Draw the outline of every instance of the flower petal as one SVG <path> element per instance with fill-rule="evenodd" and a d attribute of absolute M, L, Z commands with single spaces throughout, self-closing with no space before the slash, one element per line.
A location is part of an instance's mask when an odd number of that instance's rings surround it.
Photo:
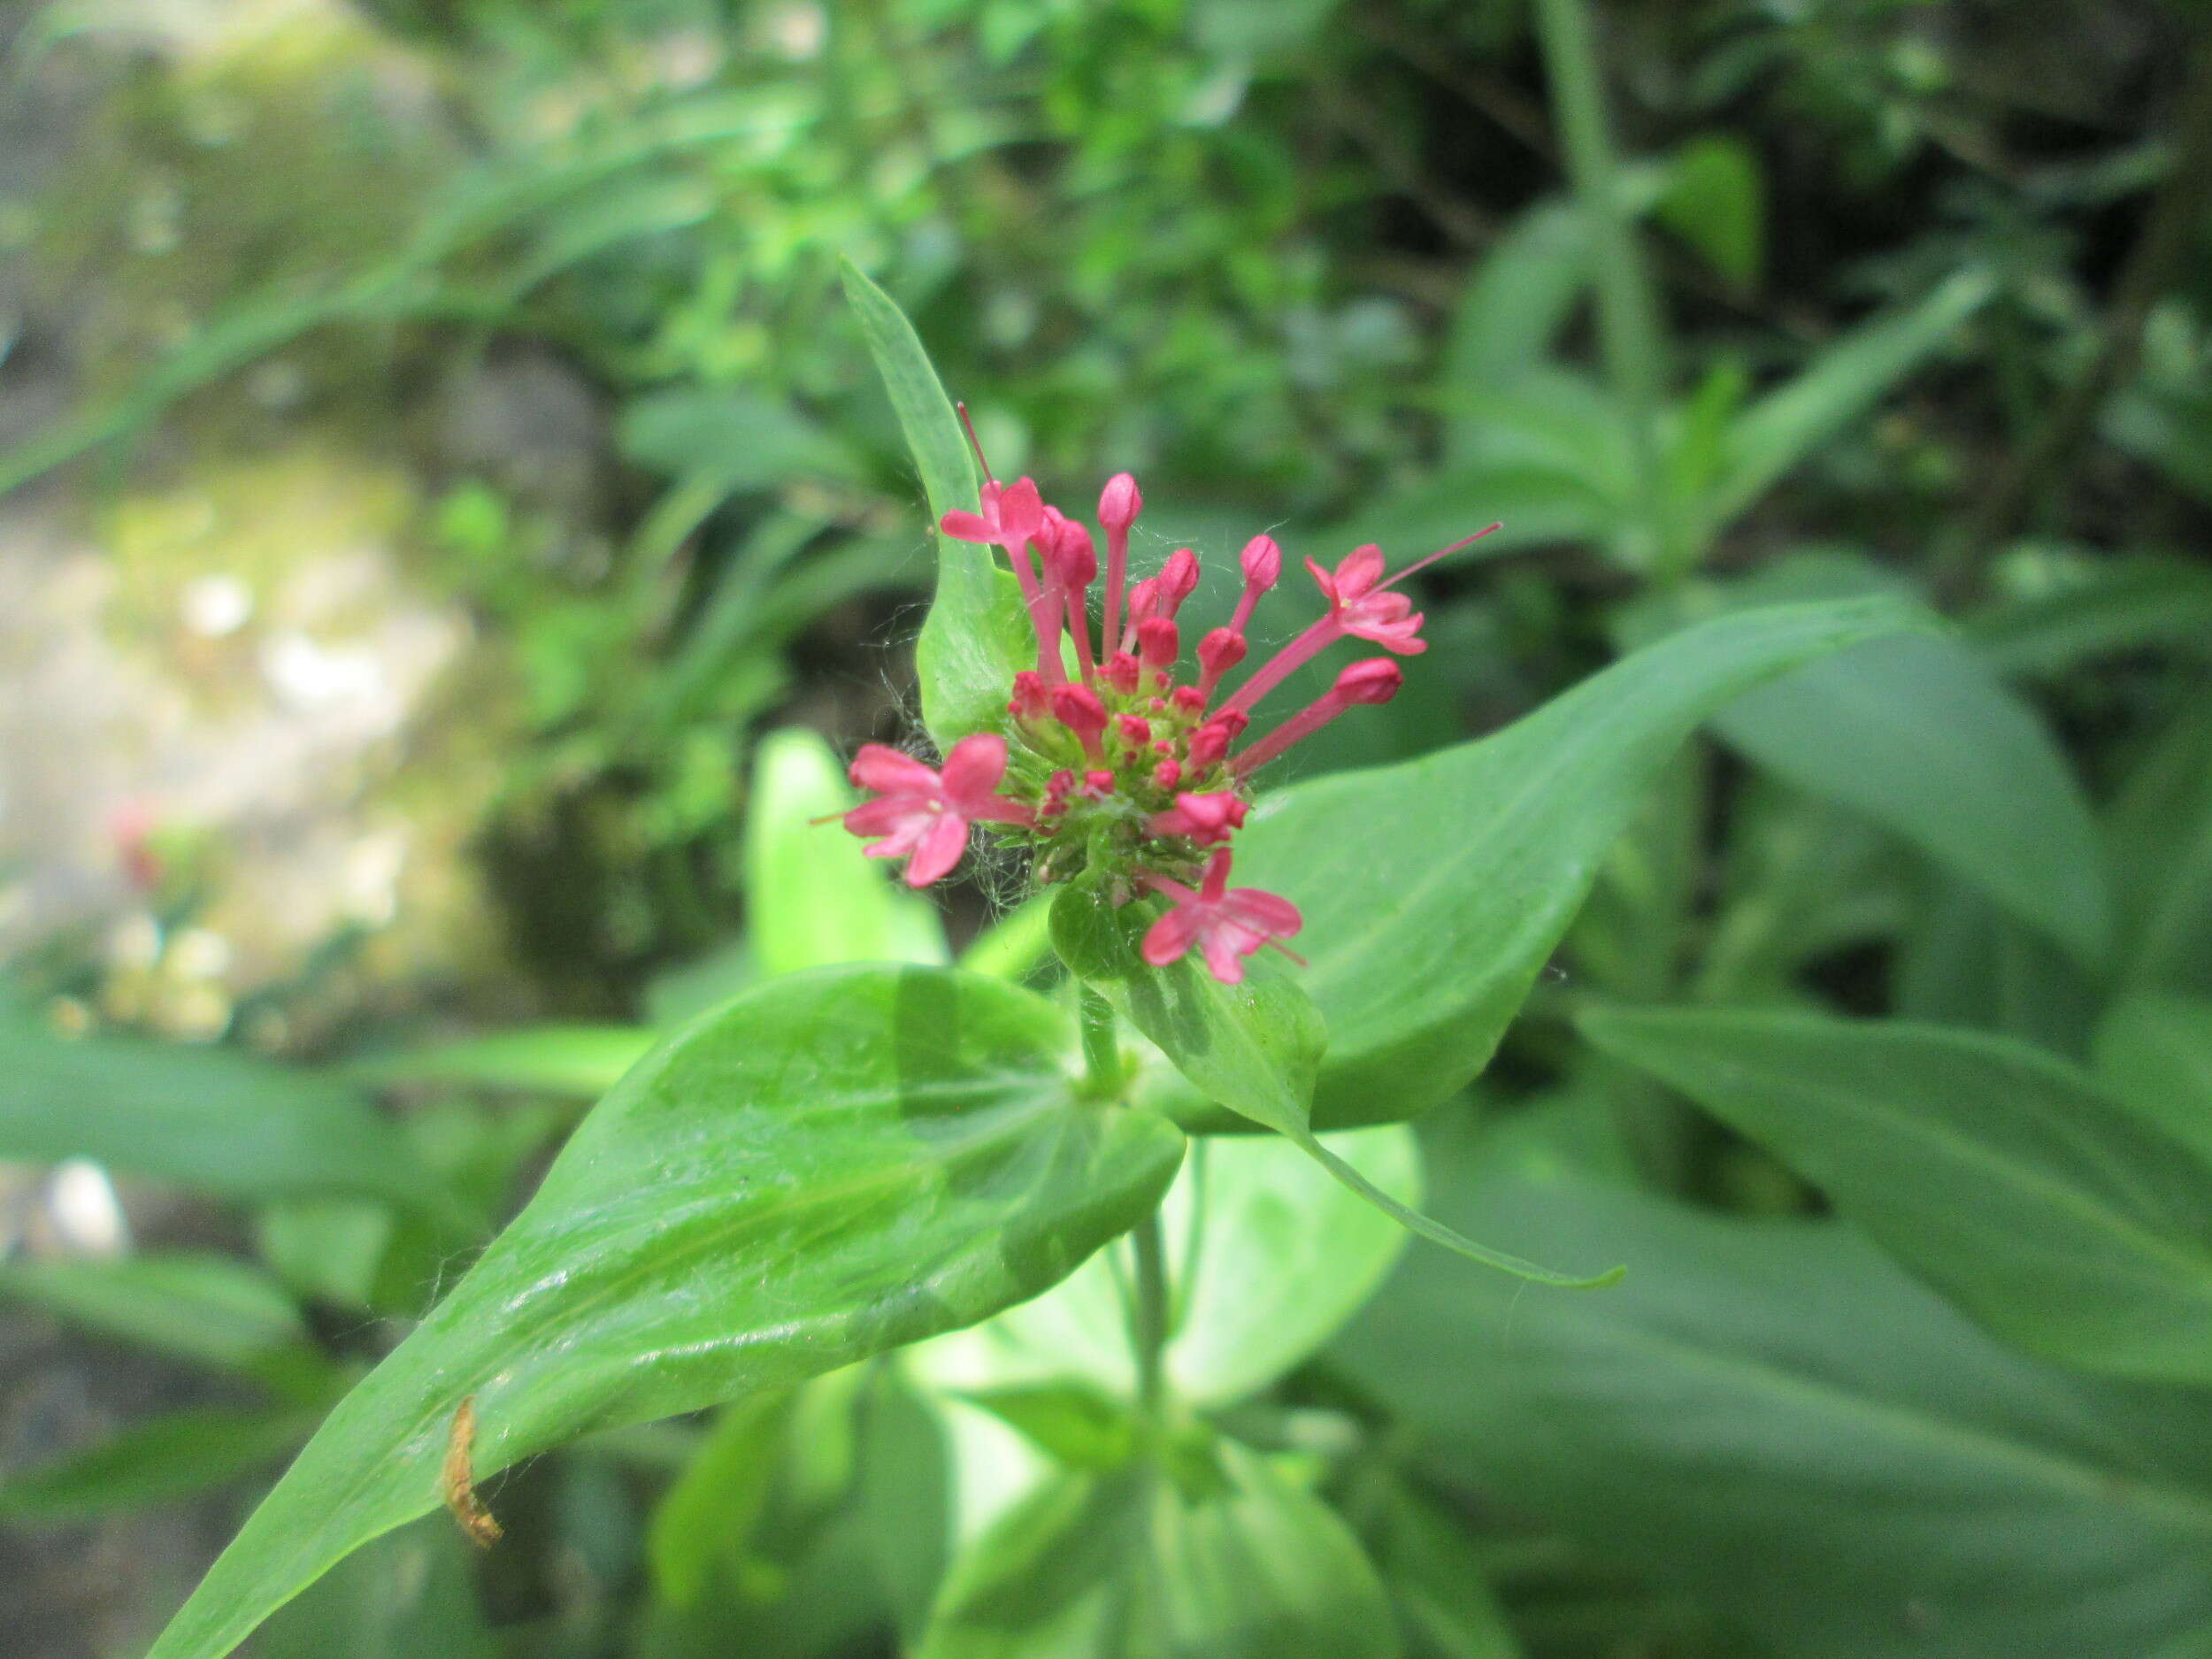
<path fill-rule="evenodd" d="M 968 843 L 969 823 L 955 812 L 945 811 L 925 832 L 903 876 L 908 884 L 915 888 L 927 886 L 949 873 L 956 865 Z"/>
<path fill-rule="evenodd" d="M 973 542 L 990 542 L 996 540 L 996 528 L 991 521 L 976 513 L 956 510 L 944 513 L 940 521 L 940 527 L 943 534 L 958 540 Z"/>
<path fill-rule="evenodd" d="M 856 786 L 881 793 L 904 793 L 935 799 L 941 792 L 938 772 L 924 763 L 900 751 L 880 744 L 867 743 L 857 751 L 849 769 L 849 778 Z"/>
<path fill-rule="evenodd" d="M 995 733 L 979 733 L 961 739 L 948 753 L 941 775 L 942 796 L 954 810 L 971 818 L 985 815 L 976 808 L 990 806 L 1008 764 L 1008 746 L 1004 738 Z"/>
<path fill-rule="evenodd" d="M 1293 936 L 1302 928 L 1302 917 L 1297 907 L 1286 898 L 1262 889 L 1246 887 L 1230 890 L 1225 896 L 1220 906 L 1225 915 L 1265 936 L 1280 938 Z"/>
<path fill-rule="evenodd" d="M 1148 930 L 1140 946 L 1141 956 L 1154 967 L 1164 967 L 1181 958 L 1187 953 L 1198 933 L 1202 913 L 1197 905 L 1179 903 L 1158 918 Z"/>

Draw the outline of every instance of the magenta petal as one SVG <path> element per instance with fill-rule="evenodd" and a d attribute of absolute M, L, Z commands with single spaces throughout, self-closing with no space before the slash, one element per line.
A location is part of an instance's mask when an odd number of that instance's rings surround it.
<path fill-rule="evenodd" d="M 1217 927 L 1207 930 L 1202 937 L 1202 950 L 1210 971 L 1218 982 L 1229 985 L 1240 984 L 1244 977 L 1244 968 L 1239 948 L 1240 941 L 1236 933 L 1231 929 Z M 1260 941 L 1256 940 L 1244 948 L 1244 954 L 1256 949 Z"/>
<path fill-rule="evenodd" d="M 864 744 L 856 755 L 848 772 L 851 781 L 857 786 L 883 794 L 905 793 L 933 799 L 941 790 L 937 771 L 913 757 L 881 744 Z"/>
<path fill-rule="evenodd" d="M 971 818 L 985 815 L 973 808 L 988 808 L 1007 766 L 1008 745 L 1002 736 L 988 733 L 971 734 L 956 743 L 947 756 L 941 776 L 944 798 L 956 810 Z"/>
<path fill-rule="evenodd" d="M 1222 902 L 1222 910 L 1237 921 L 1268 937 L 1290 937 L 1302 927 L 1302 916 L 1294 902 L 1260 888 L 1240 888 L 1228 891 Z"/>
<path fill-rule="evenodd" d="M 1157 919 L 1148 930 L 1141 944 L 1141 954 L 1149 964 L 1162 968 L 1181 958 L 1187 952 L 1199 928 L 1200 912 L 1194 904 L 1179 904 Z"/>
<path fill-rule="evenodd" d="M 1373 544 L 1366 544 L 1355 549 L 1340 562 L 1335 572 L 1337 594 L 1347 603 L 1358 600 L 1373 589 L 1384 574 L 1385 562 L 1379 548 Z"/>
<path fill-rule="evenodd" d="M 915 887 L 927 886 L 949 873 L 956 865 L 966 846 L 969 831 L 967 821 L 953 812 L 944 812 L 924 833 L 903 876 L 909 885 Z"/>
<path fill-rule="evenodd" d="M 867 802 L 848 811 L 841 819 L 846 829 L 856 836 L 870 837 L 895 833 L 912 822 L 918 828 L 926 827 L 927 820 L 933 816 L 926 800 L 909 795 L 894 795 Z"/>
<path fill-rule="evenodd" d="M 956 510 L 944 513 L 940 521 L 940 527 L 942 533 L 956 539 L 973 542 L 988 542 L 996 539 L 995 527 L 989 520 L 976 513 Z"/>

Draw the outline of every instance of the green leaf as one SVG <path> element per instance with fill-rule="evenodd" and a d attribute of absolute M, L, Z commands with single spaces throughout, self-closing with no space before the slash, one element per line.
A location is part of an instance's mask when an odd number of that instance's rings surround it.
<path fill-rule="evenodd" d="M 1970 270 L 1954 274 L 1919 301 L 1865 323 L 1826 347 L 1793 379 L 1748 408 L 1733 424 L 1727 436 L 1722 474 L 1701 507 L 1707 529 L 1716 530 L 1735 518 L 1818 447 L 1857 421 L 1981 307 L 1996 289 L 1987 272 Z"/>
<path fill-rule="evenodd" d="M 1958 639 L 1932 630 L 1871 642 L 1810 664 L 1729 703 L 1712 722 L 1730 744 L 1786 782 L 1878 822 L 2087 964 L 2096 964 L 2111 948 L 2112 910 L 2089 805 L 2063 755 L 2036 714 Z M 1892 583 L 1858 558 L 1805 554 L 1710 595 L 1730 609 L 1777 602 L 1853 597 L 1892 590 Z"/>
<path fill-rule="evenodd" d="M 1690 245 L 1735 288 L 1747 291 L 1756 286 L 1764 261 L 1764 185 L 1756 155 L 1743 141 L 1723 134 L 1709 134 L 1688 141 L 1670 158 L 1666 184 L 1655 210 L 1658 220 Z"/>
<path fill-rule="evenodd" d="M 1215 1477 L 1194 1492 L 1148 1469 L 1108 1477 L 1060 1474 L 1008 1514 L 954 1563 L 917 1659 L 1392 1659 L 1400 1650 L 1389 1604 L 1371 1563 L 1334 1512 L 1240 1445 L 1220 1441 Z"/>
<path fill-rule="evenodd" d="M 967 734 L 1000 726 L 1014 672 L 1034 663 L 1035 641 L 1011 572 L 999 569 L 992 549 L 936 534 L 938 572 L 934 596 L 915 649 L 925 725 L 941 749 Z M 979 481 L 956 415 L 911 325 L 887 295 L 848 261 L 840 263 L 844 288 L 901 424 L 926 494 L 933 528 L 947 511 L 976 509 Z"/>
<path fill-rule="evenodd" d="M 2096 1032 L 2093 1048 L 2094 1066 L 2099 1076 L 2138 1112 L 2192 1147 L 2200 1162 L 2212 1166 L 2212 1001 L 2147 994 L 2122 999 L 2110 1010 Z"/>
<path fill-rule="evenodd" d="M 1182 1139 L 1156 1115 L 1082 1100 L 1067 1067 L 1074 1039 L 1058 1009 L 1020 988 L 938 969 L 863 965 L 775 980 L 704 1017 L 657 1049 L 583 1122 L 525 1210 L 400 1348 L 342 1402 L 156 1645 L 156 1659 L 213 1659 L 351 1549 L 438 1504 L 450 1428 L 464 1401 L 474 1401 L 476 1478 L 582 1433 L 746 1398 L 975 1319 L 1041 1291 L 1155 1206 L 1181 1157 Z"/>
<path fill-rule="evenodd" d="M 1405 1230 L 1292 1143 L 1275 1136 L 1207 1137 L 1194 1144 L 1159 1211 L 1173 1308 L 1162 1368 L 1174 1398 L 1202 1409 L 1226 1406 L 1265 1389 L 1322 1347 L 1380 1281 L 1405 1244 Z M 1125 1246 L 1103 1251 L 1047 1294 L 966 1332 L 952 1333 L 913 1350 L 915 1370 L 936 1387 L 971 1397 L 1073 1379 L 1133 1400 L 1137 1374 L 1130 1344 Z M 1417 1148 L 1409 1129 L 1394 1124 L 1326 1136 L 1328 1149 L 1402 1205 L 1416 1205 L 1422 1196 Z"/>
<path fill-rule="evenodd" d="M 1542 364 L 1589 285 L 1592 257 L 1588 216 L 1570 201 L 1542 204 L 1522 214 L 1495 242 L 1477 266 L 1455 310 L 1442 365 L 1441 388 L 1448 402 L 1446 447 L 1450 460 L 1465 461 L 1479 453 L 1487 419 L 1486 397 Z"/>
<path fill-rule="evenodd" d="M 485 1621 L 472 1586 L 467 1545 L 448 1517 L 437 1517 L 384 1535 L 340 1564 L 298 1600 L 283 1608 L 255 1640 L 254 1659 L 499 1659 L 502 1649 Z"/>
<path fill-rule="evenodd" d="M 733 1571 L 744 1556 L 766 1504 L 791 1415 L 791 1395 L 771 1393 L 740 1400 L 720 1411 L 707 1438 L 654 1510 L 645 1551 L 657 1596 L 678 1609 L 699 1605 L 724 1571 Z"/>
<path fill-rule="evenodd" d="M 644 1026 L 548 1025 L 505 1032 L 357 1062 L 348 1071 L 364 1081 L 382 1085 L 434 1083 L 482 1089 L 508 1090 L 596 1100 L 650 1050 L 658 1034 Z"/>
<path fill-rule="evenodd" d="M 164 1043 L 119 1034 L 65 1039 L 29 1011 L 0 1002 L 0 1157 L 46 1164 L 82 1156 L 118 1169 L 232 1198 L 370 1194 L 419 1210 L 442 1202 L 434 1178 L 412 1157 L 398 1131 L 334 1076 L 267 1061 L 234 1048 Z"/>
<path fill-rule="evenodd" d="M 2110 557 L 2101 555 L 2076 578 L 2055 583 L 2048 590 L 1993 604 L 1964 622 L 1964 633 L 1990 664 L 2006 676 L 2056 677 L 2104 657 L 2155 648 L 2201 656 L 2212 643 L 2212 572 L 2200 561 L 2151 556 Z"/>
<path fill-rule="evenodd" d="M 856 804 L 841 764 L 825 741 L 805 728 L 787 727 L 770 733 L 760 742 L 747 819 L 746 875 L 750 941 L 757 969 L 764 977 L 858 961 L 905 961 L 937 964 L 948 959 L 942 928 L 932 906 L 910 892 L 894 887 L 886 865 L 865 857 L 860 842 L 834 824 L 818 821 Z"/>
<path fill-rule="evenodd" d="M 244 1263 L 220 1256 L 177 1253 L 103 1261 L 88 1260 L 19 1263 L 0 1270 L 0 1298 L 27 1302 L 88 1330 L 191 1363 L 273 1382 L 307 1384 L 326 1378 L 328 1366 L 309 1345 L 297 1308 L 281 1286 Z"/>
<path fill-rule="evenodd" d="M 1727 1011 L 1596 1010 L 1584 1017 L 1583 1030 L 1600 1048 L 1677 1087 L 1791 1164 L 1903 1263 L 2000 1335 L 2035 1352 L 2115 1375 L 2212 1382 L 2212 1164 L 2104 1091 L 2088 1075 L 2010 1039 L 1894 1022 L 1853 1022 L 1809 1015 Z"/>
<path fill-rule="evenodd" d="M 254 1472 L 296 1448 L 312 1429 L 314 1418 L 289 1409 L 207 1408 L 173 1412 L 127 1428 L 108 1441 L 17 1471 L 0 1486 L 0 1518 L 19 1525 L 50 1525 L 73 1524 L 196 1496 Z"/>
<path fill-rule="evenodd" d="M 959 959 L 959 965 L 965 971 L 1019 981 L 1025 979 L 1052 956 L 1049 917 L 1055 895 L 1039 894 L 1026 900 L 992 923 L 972 941 Z"/>
<path fill-rule="evenodd" d="M 1240 985 L 1222 985 L 1190 954 L 1162 969 L 1146 963 L 1138 951 L 1141 934 L 1162 908 L 1153 900 L 1112 908 L 1089 885 L 1072 883 L 1053 905 L 1054 943 L 1071 971 L 1106 997 L 1205 1098 L 1286 1138 L 1352 1192 L 1425 1239 L 1472 1259 L 1524 1278 L 1565 1287 L 1589 1288 L 1610 1283 L 1619 1271 L 1589 1277 L 1562 1273 L 1474 1241 L 1408 1207 L 1321 1142 L 1311 1130 L 1310 1102 L 1326 1033 L 1318 1012 L 1294 983 L 1266 964 L 1253 963 Z"/>
<path fill-rule="evenodd" d="M 1314 1123 L 1322 1129 L 1412 1118 L 1452 1094 L 1481 1070 L 1587 894 L 1600 864 L 1660 770 L 1703 718 L 1755 684 L 1823 654 L 1916 624 L 1914 613 L 1885 599 L 1763 610 L 1709 622 L 1636 653 L 1496 735 L 1393 767 L 1326 776 L 1263 798 L 1239 838 L 1235 881 L 1282 894 L 1301 906 L 1306 926 L 1292 944 L 1311 964 L 1295 977 L 1324 1015 L 1330 1040 L 1315 1092 Z M 1192 1126 L 1221 1127 L 1225 1119 L 1187 1100 L 1177 1111 Z"/>
<path fill-rule="evenodd" d="M 1488 1187 L 1469 1194 L 1487 1222 L 1558 1249 L 1602 1249 L 1636 1270 L 1606 1297 L 1529 1297 L 1416 1251 L 1333 1354 L 1418 1440 L 1410 1455 L 1425 1477 L 1541 1517 L 1610 1566 L 1698 1600 L 1772 1652 L 1806 1659 L 2048 1659 L 2146 1653 L 2212 1617 L 2212 1498 L 2207 1498 L 2201 1395 L 2113 1386 L 2054 1372 L 1993 1342 L 1835 1224 L 1750 1223 L 1693 1213 L 1628 1191 Z"/>
<path fill-rule="evenodd" d="M 1441 1659 L 1522 1659 L 1524 1651 L 1487 1577 L 1486 1565 L 1469 1530 L 1440 1505 L 1410 1491 L 1393 1492 L 1379 1559 L 1402 1625 L 1416 1638 L 1417 1650 Z"/>
<path fill-rule="evenodd" d="M 2128 779 L 2108 812 L 2106 840 L 2121 914 L 2121 981 L 2129 987 L 2212 995 L 2212 699 L 2200 695 L 2177 716 Z"/>
<path fill-rule="evenodd" d="M 1902 1018 L 1940 1025 L 1967 1026 L 2016 1036 L 2075 1062 L 2085 1059 L 2101 1000 L 2101 988 L 2086 972 L 2043 934 L 2032 932 L 1973 889 L 1952 879 L 1924 880 L 1892 968 L 1893 1011 Z"/>

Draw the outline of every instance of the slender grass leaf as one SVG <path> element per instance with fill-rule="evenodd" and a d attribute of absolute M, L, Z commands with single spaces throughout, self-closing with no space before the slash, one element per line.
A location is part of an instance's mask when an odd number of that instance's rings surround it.
<path fill-rule="evenodd" d="M 2011 677 L 2056 677 L 2105 657 L 2156 648 L 2202 657 L 2212 643 L 2212 572 L 2200 561 L 2152 556 L 2099 559 L 2078 580 L 2063 581 L 2047 592 L 1993 604 L 1962 624 L 1966 637 L 1997 672 Z"/>
<path fill-rule="evenodd" d="M 2116 1375 L 2173 1381 L 2212 1382 L 2212 1164 L 2103 1090 L 2090 1076 L 2011 1039 L 1897 1022 L 1853 1022 L 1811 1015 L 1730 1011 L 1597 1010 L 1584 1017 L 1583 1030 L 1601 1048 L 1685 1092 L 1811 1179 L 1898 1259 L 2001 1336 L 2034 1352 Z"/>
<path fill-rule="evenodd" d="M 1971 269 L 1957 273 L 1915 303 L 1877 318 L 1827 346 L 1792 380 L 1745 411 L 1730 429 L 1722 474 L 1702 505 L 1706 528 L 1715 531 L 1742 512 L 1810 453 L 1865 415 L 1988 300 L 1997 286 L 1990 273 Z"/>
<path fill-rule="evenodd" d="M 510 1031 L 357 1062 L 348 1071 L 362 1080 L 380 1085 L 437 1084 L 596 1100 L 651 1049 L 658 1033 L 644 1026 L 551 1025 Z"/>
<path fill-rule="evenodd" d="M 234 1048 L 164 1043 L 119 1034 L 65 1039 L 29 1011 L 0 1003 L 0 1156 L 44 1164 L 82 1156 L 119 1170 L 234 1198 L 367 1194 L 421 1210 L 444 1202 L 433 1177 L 413 1157 L 396 1127 L 375 1113 L 353 1090 L 330 1074 L 277 1064 Z"/>
<path fill-rule="evenodd" d="M 937 521 L 949 510 L 974 511 L 979 482 L 958 419 L 911 325 L 886 294 L 848 261 L 840 265 L 844 286 L 908 442 L 926 495 L 939 554 L 935 594 L 915 649 L 925 724 L 941 749 L 972 733 L 1001 726 L 1014 672 L 1034 663 L 1035 641 L 1011 573 L 999 569 L 990 547 L 959 541 L 934 531 Z"/>
<path fill-rule="evenodd" d="M 2212 996 L 2212 697 L 2199 696 L 2154 742 L 2108 810 L 2105 840 L 2120 910 L 2120 978 L 2126 987 Z"/>
<path fill-rule="evenodd" d="M 1418 1439 L 1413 1456 L 1426 1477 L 1534 1512 L 1612 1566 L 1698 1601 L 1772 1652 L 1809 1659 L 2077 1659 L 2089 1654 L 2146 1654 L 2212 1617 L 2212 1524 L 2200 1394 L 2103 1385 L 2043 1367 L 1995 1343 L 1835 1224 L 1749 1223 L 1692 1213 L 1629 1191 L 1492 1187 L 1458 1189 L 1484 1220 L 1557 1249 L 1604 1250 L 1632 1263 L 1626 1284 L 1602 1298 L 1529 1297 L 1415 1251 L 1333 1355 Z"/>
<path fill-rule="evenodd" d="M 294 1409 L 208 1408 L 174 1412 L 128 1427 L 107 1441 L 13 1473 L 0 1486 L 0 1521 L 37 1526 L 75 1524 L 200 1495 L 269 1466 L 297 1448 L 314 1427 L 314 1417 Z"/>
<path fill-rule="evenodd" d="M 975 1319 L 1041 1292 L 1155 1206 L 1181 1156 L 1182 1139 L 1155 1114 L 1083 1100 L 1067 1068 L 1074 1038 L 1058 1009 L 1019 987 L 941 970 L 863 965 L 785 978 L 734 1000 L 668 1040 L 586 1118 L 524 1211 L 399 1348 L 340 1405 L 155 1646 L 156 1659 L 214 1659 L 352 1549 L 438 1504 L 459 1408 L 472 1401 L 474 1479 L 588 1432 L 747 1398 Z"/>

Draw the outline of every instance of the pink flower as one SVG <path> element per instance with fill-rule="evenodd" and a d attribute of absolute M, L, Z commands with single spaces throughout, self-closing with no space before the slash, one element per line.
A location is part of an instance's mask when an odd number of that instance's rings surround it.
<path fill-rule="evenodd" d="M 1204 846 L 1225 841 L 1244 822 L 1248 808 L 1233 792 L 1179 793 L 1173 806 L 1153 816 L 1147 827 L 1153 835 L 1187 837 Z"/>
<path fill-rule="evenodd" d="M 944 534 L 960 541 L 996 544 L 1018 559 L 1021 548 L 1044 526 L 1044 511 L 1038 489 L 1033 480 L 1025 477 L 1007 487 L 987 481 L 980 488 L 980 514 L 956 510 L 943 514 L 940 526 Z"/>
<path fill-rule="evenodd" d="M 1235 985 L 1244 979 L 1244 958 L 1274 941 L 1294 935 L 1303 925 L 1296 906 L 1280 896 L 1256 888 L 1226 889 L 1232 854 L 1225 848 L 1211 855 L 1197 892 L 1162 875 L 1147 874 L 1145 885 L 1170 898 L 1173 906 L 1150 926 L 1141 944 L 1141 954 L 1153 966 L 1163 967 L 1180 959 L 1194 943 L 1200 949 L 1210 972 L 1221 983 Z"/>
<path fill-rule="evenodd" d="M 868 857 L 910 857 L 903 879 L 914 888 L 927 886 L 949 872 L 964 853 L 972 822 L 1033 823 L 1031 809 L 995 792 L 1009 762 L 1006 740 L 995 734 L 979 733 L 960 740 L 947 755 L 941 772 L 902 752 L 873 742 L 861 747 L 848 773 L 855 786 L 876 792 L 878 797 L 843 814 L 844 826 L 856 836 L 879 839 L 864 849 Z"/>
<path fill-rule="evenodd" d="M 1418 654 L 1428 648 L 1417 636 L 1425 614 L 1413 611 L 1411 600 L 1402 594 L 1379 588 L 1386 566 L 1379 547 L 1370 544 L 1356 549 L 1341 561 L 1333 575 L 1309 557 L 1306 564 L 1330 605 L 1330 614 L 1339 632 L 1370 640 L 1397 654 Z"/>

